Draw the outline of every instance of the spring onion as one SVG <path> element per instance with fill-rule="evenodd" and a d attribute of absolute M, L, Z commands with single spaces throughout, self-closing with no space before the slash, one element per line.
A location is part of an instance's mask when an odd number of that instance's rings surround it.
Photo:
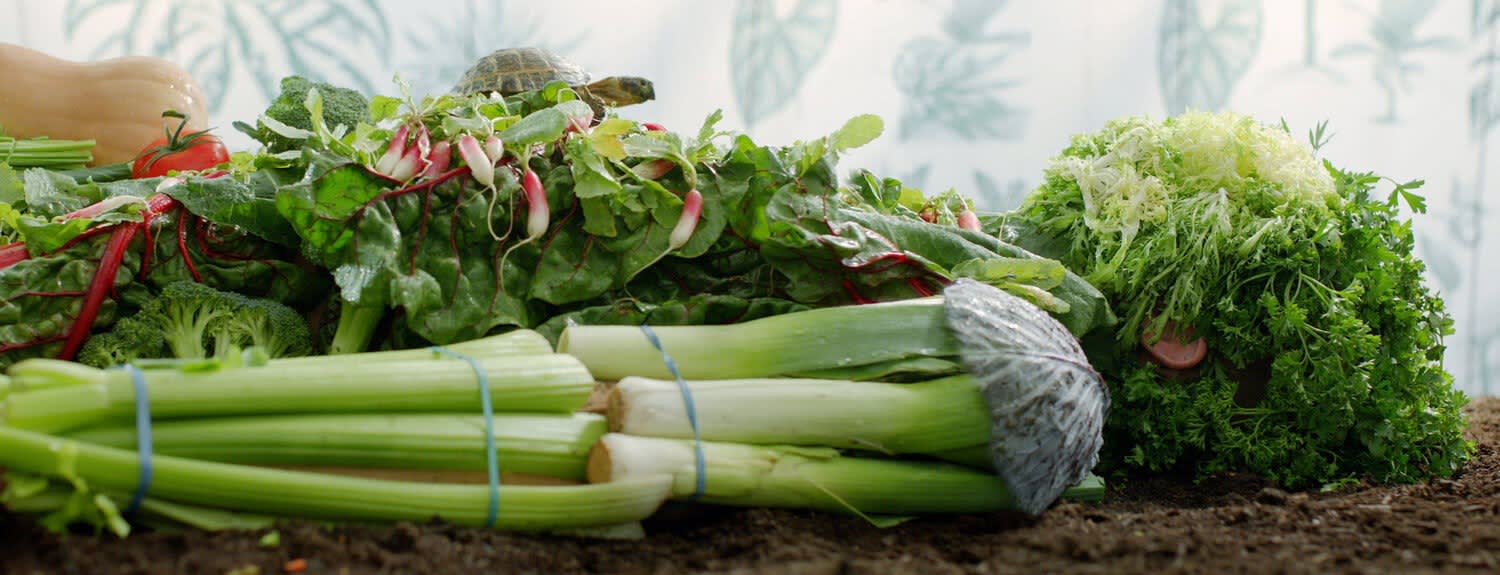
<path fill-rule="evenodd" d="M 37 167 L 55 169 L 70 169 L 81 168 L 93 159 L 92 151 L 95 145 L 94 140 L 57 140 L 46 138 L 36 138 L 18 139 L 0 134 L 0 163 L 4 163 L 16 168 L 24 168 Z"/>

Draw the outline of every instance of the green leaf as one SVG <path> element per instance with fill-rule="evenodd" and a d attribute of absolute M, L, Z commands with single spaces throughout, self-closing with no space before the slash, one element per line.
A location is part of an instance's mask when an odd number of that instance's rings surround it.
<path fill-rule="evenodd" d="M 968 277 L 986 283 L 1003 287 L 1003 284 L 1025 284 L 1046 290 L 1061 286 L 1066 276 L 1066 268 L 1060 263 L 1053 260 L 997 257 L 989 259 L 975 259 L 962 262 L 955 266 L 952 271 L 954 277 Z"/>
<path fill-rule="evenodd" d="M 872 113 L 853 117 L 830 136 L 832 142 L 831 147 L 836 153 L 860 147 L 878 138 L 883 131 L 884 125 L 880 118 Z"/>
<path fill-rule="evenodd" d="M 11 167 L 3 162 L 0 162 L 0 203 L 9 204 L 15 204 L 24 201 L 25 197 L 25 193 L 21 178 Z"/>
<path fill-rule="evenodd" d="M 595 151 L 605 158 L 617 161 L 623 160 L 626 156 L 622 140 L 622 137 L 637 126 L 634 122 L 620 118 L 610 118 L 603 121 L 590 132 L 589 139 Z"/>
<path fill-rule="evenodd" d="M 403 103 L 399 98 L 381 95 L 376 95 L 370 98 L 369 106 L 370 108 L 370 121 L 377 123 L 396 117 L 400 110 Z"/>
<path fill-rule="evenodd" d="M 277 174 L 270 170 L 261 170 L 250 174 L 248 184 L 232 177 L 204 178 L 195 176 L 186 179 L 183 184 L 167 188 L 161 192 L 181 202 L 187 210 L 216 224 L 237 227 L 260 238 L 284 246 L 297 247 L 301 242 L 291 224 L 276 208 Z"/>
<path fill-rule="evenodd" d="M 498 134 L 507 147 L 521 148 L 554 141 L 562 137 L 572 117 L 580 116 L 591 112 L 587 105 L 579 101 L 569 101 L 531 113 Z"/>
<path fill-rule="evenodd" d="M 26 211 L 37 217 L 46 218 L 58 217 L 83 208 L 103 198 L 96 184 L 79 184 L 65 175 L 39 168 L 32 168 L 23 172 Z"/>

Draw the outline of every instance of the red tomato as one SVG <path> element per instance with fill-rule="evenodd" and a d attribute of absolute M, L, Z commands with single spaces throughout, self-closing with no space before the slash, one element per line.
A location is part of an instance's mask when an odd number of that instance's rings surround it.
<path fill-rule="evenodd" d="M 169 111 L 162 116 L 182 118 L 182 122 L 174 133 L 156 139 L 137 156 L 132 167 L 132 178 L 137 179 L 164 176 L 173 171 L 195 171 L 209 169 L 229 161 L 229 154 L 221 139 L 207 131 L 192 131 L 184 133 L 183 129 L 187 120 L 185 116 Z"/>

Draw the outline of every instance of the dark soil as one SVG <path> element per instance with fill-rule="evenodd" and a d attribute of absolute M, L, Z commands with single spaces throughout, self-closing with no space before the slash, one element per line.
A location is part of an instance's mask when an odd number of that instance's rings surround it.
<path fill-rule="evenodd" d="M 280 526 L 281 544 L 272 550 L 259 548 L 260 533 L 141 533 L 123 541 L 110 537 L 54 536 L 19 518 L 0 518 L 0 566 L 5 574 L 54 573 L 201 573 L 274 574 L 305 565 L 304 573 L 756 573 L 835 574 L 1044 572 L 1049 573 L 1500 573 L 1500 398 L 1471 405 L 1471 436 L 1480 444 L 1477 458 L 1455 479 L 1414 486 L 1356 487 L 1337 493 L 1286 493 L 1249 477 L 1225 476 L 1198 483 L 1159 479 L 1133 482 L 1113 491 L 1103 505 L 1062 504 L 1035 520 L 1009 515 L 928 518 L 881 530 L 855 519 L 800 512 L 732 509 L 650 524 L 645 541 L 608 541 L 498 534 L 435 524 L 327 529 L 305 523 Z"/>

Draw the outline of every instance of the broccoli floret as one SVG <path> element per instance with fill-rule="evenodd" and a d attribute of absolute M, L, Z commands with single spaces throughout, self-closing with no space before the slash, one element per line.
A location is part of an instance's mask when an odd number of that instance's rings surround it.
<path fill-rule="evenodd" d="M 142 311 L 142 315 L 155 319 L 163 333 L 173 357 L 181 359 L 201 359 L 209 356 L 205 349 L 211 325 L 220 320 L 232 317 L 248 304 L 246 297 L 230 292 L 224 292 L 202 284 L 188 281 L 179 281 L 166 285 L 158 297 L 150 302 Z"/>
<path fill-rule="evenodd" d="M 358 91 L 320 82 L 315 82 L 296 75 L 282 78 L 280 94 L 265 111 L 264 115 L 295 128 L 313 131 L 313 123 L 305 103 L 310 88 L 317 88 L 323 102 L 323 121 L 330 131 L 342 124 L 350 130 L 370 117 L 368 99 Z M 248 134 L 265 145 L 267 152 L 276 153 L 301 148 L 302 141 L 283 137 L 260 123 Z"/>
<path fill-rule="evenodd" d="M 303 317 L 294 310 L 277 302 L 261 299 L 245 299 L 242 306 L 231 315 L 217 319 L 209 328 L 214 337 L 214 349 L 217 357 L 236 350 L 253 346 L 262 349 L 271 358 L 307 356 L 313 353 L 313 343 L 309 327 Z"/>
<path fill-rule="evenodd" d="M 79 363 L 101 368 L 127 364 L 138 359 L 170 357 L 165 338 L 154 317 L 138 315 L 118 319 L 109 332 L 91 336 L 80 350 L 76 358 Z"/>
<path fill-rule="evenodd" d="M 237 293 L 224 291 L 190 281 L 169 283 L 136 314 L 118 320 L 110 331 L 91 336 L 79 353 L 76 361 L 98 367 L 118 365 L 141 359 L 169 358 L 189 359 L 222 358 L 254 345 L 271 357 L 292 357 L 312 354 L 313 345 L 307 324 L 295 310 L 275 301 L 248 297 Z"/>

